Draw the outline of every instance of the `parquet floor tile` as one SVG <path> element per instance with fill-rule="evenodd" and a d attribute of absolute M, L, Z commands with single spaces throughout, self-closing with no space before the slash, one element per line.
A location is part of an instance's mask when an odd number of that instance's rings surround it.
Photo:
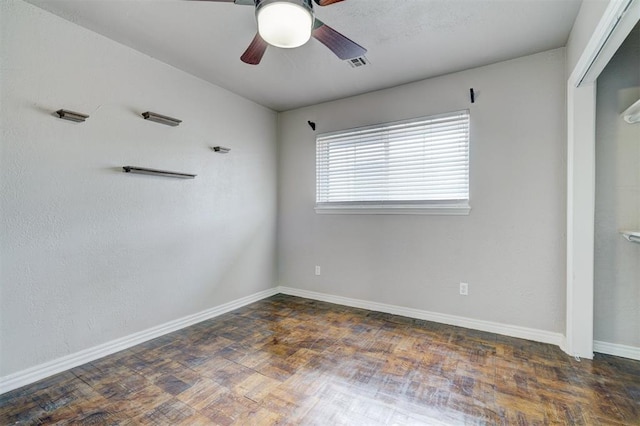
<path fill-rule="evenodd" d="M 0 425 L 292 425 L 640 425 L 640 362 L 596 353 L 595 359 L 576 361 L 555 346 L 397 316 L 282 295 L 278 295 L 84 365 L 0 396 Z"/>

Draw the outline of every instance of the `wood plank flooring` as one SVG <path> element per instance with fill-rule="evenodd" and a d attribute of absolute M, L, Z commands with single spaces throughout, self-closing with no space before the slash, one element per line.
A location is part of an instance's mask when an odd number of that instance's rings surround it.
<path fill-rule="evenodd" d="M 640 362 L 600 354 L 592 361 L 576 361 L 553 346 L 466 329 L 282 295 L 277 295 L 227 314 L 90 363 L 0 396 L 0 424 L 173 425 L 388 425 L 486 425 L 640 425 Z"/>

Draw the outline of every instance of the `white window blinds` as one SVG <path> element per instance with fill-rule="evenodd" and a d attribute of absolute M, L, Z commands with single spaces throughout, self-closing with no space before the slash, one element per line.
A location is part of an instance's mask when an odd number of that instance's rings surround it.
<path fill-rule="evenodd" d="M 319 135 L 316 141 L 316 201 L 318 207 L 340 204 L 351 205 L 411 205 L 463 201 L 469 200 L 469 110 L 457 112 Z"/>

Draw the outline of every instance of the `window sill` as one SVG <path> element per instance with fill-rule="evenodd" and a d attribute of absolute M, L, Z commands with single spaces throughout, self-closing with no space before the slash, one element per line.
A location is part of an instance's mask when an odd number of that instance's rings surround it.
<path fill-rule="evenodd" d="M 404 205 L 400 204 L 392 205 L 338 205 L 322 205 L 314 207 L 317 214 L 350 214 L 385 215 L 469 215 L 471 208 L 467 203 L 463 204 L 428 204 L 422 205 L 410 204 Z"/>

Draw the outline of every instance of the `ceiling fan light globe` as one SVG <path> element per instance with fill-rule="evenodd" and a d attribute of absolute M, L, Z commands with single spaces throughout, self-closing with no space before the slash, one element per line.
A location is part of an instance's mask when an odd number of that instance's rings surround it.
<path fill-rule="evenodd" d="M 265 4 L 257 10 L 258 31 L 261 37 L 268 43 L 274 46 L 282 48 L 295 48 L 303 45 L 310 39 L 313 27 L 313 15 L 310 10 L 298 4 L 285 1 L 278 1 Z"/>

